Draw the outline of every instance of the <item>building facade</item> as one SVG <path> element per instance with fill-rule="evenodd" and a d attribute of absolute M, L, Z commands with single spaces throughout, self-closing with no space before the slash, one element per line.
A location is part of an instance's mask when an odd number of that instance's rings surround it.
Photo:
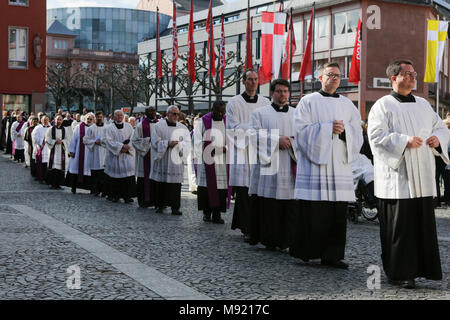
<path fill-rule="evenodd" d="M 307 32 L 313 4 L 315 1 L 314 40 L 314 52 L 315 80 L 318 76 L 320 67 L 325 62 L 334 61 L 340 64 L 343 77 L 339 92 L 348 97 L 361 109 L 362 118 L 366 119 L 370 108 L 377 99 L 390 92 L 390 84 L 385 73 L 388 63 L 399 58 L 412 60 L 419 75 L 415 94 L 427 99 L 435 107 L 435 85 L 423 83 L 426 53 L 427 19 L 437 19 L 438 13 L 442 19 L 448 12 L 444 6 L 429 0 L 398 1 L 394 0 L 306 0 L 304 1 L 284 1 L 284 11 L 289 13 L 292 7 L 297 49 L 293 58 L 293 105 L 301 96 L 301 84 L 297 81 L 307 40 Z M 214 22 L 214 32 L 216 44 L 220 42 L 220 15 L 224 15 L 225 19 L 226 51 L 236 52 L 236 61 L 228 66 L 225 74 L 235 72 L 237 66 L 245 57 L 245 34 L 247 18 L 247 2 L 241 1 L 213 8 Z M 250 0 L 253 31 L 253 62 L 256 70 L 261 60 L 261 12 L 266 11 L 278 11 L 280 4 L 265 0 Z M 349 73 L 359 17 L 363 22 L 362 57 L 360 91 L 360 103 L 358 103 L 358 86 L 348 82 Z M 440 115 L 450 108 L 450 85 L 449 81 L 448 44 L 447 40 L 441 72 L 440 93 Z M 205 23 L 208 12 L 204 10 L 194 14 L 195 25 L 194 40 L 197 54 L 206 54 L 208 36 L 205 29 Z M 183 16 L 177 19 L 179 54 L 187 52 L 187 36 L 189 16 Z M 149 56 L 154 59 L 156 44 L 153 39 L 138 44 L 138 54 L 143 58 Z M 161 50 L 170 60 L 172 47 L 172 38 L 168 29 L 166 37 L 161 37 Z M 227 100 L 229 96 L 240 93 L 244 88 L 239 83 L 225 90 L 223 99 Z M 303 93 L 311 93 L 311 77 L 307 77 Z M 260 86 L 260 93 L 269 96 L 269 85 Z M 198 102 L 195 109 L 204 109 L 208 106 L 207 102 Z M 316 91 L 321 85 L 315 81 Z"/>
<path fill-rule="evenodd" d="M 52 112 L 61 107 L 65 110 L 69 110 L 73 112 L 80 112 L 84 108 L 93 111 L 103 110 L 106 113 L 110 113 L 114 110 L 126 106 L 114 93 L 110 87 L 101 81 L 102 70 L 107 70 L 112 67 L 121 68 L 131 65 L 137 66 L 139 64 L 137 54 L 133 53 L 95 50 L 80 48 L 76 48 L 76 33 L 70 30 L 58 21 L 54 22 L 47 31 L 47 64 L 48 70 L 47 99 L 46 112 Z M 69 99 L 61 99 L 59 105 L 56 101 L 51 89 L 52 83 L 51 72 L 57 73 L 60 67 L 62 75 L 66 67 L 70 67 L 70 76 L 73 81 L 72 85 L 76 88 L 77 94 Z M 94 79 L 96 75 L 99 75 L 98 79 Z M 97 82 L 93 85 L 92 80 Z M 97 89 L 94 96 L 94 89 Z"/>
<path fill-rule="evenodd" d="M 46 0 L 40 0 L 32 1 L 28 0 L 6 0 L 0 2 L 1 17 L 0 22 L 0 43 L 5 44 L 0 51 L 0 101 L 2 108 L 2 117 L 6 111 L 19 109 L 28 113 L 42 111 L 45 105 L 45 76 L 46 54 Z"/>
<path fill-rule="evenodd" d="M 76 34 L 75 43 L 75 48 L 94 50 L 121 52 L 133 53 L 137 53 L 137 43 L 145 39 L 154 38 L 156 30 L 156 13 L 151 11 L 120 8 L 92 7 L 81 7 L 77 8 L 71 7 L 69 8 L 59 8 L 47 10 L 47 29 L 51 26 L 56 19 Z M 168 15 L 160 14 L 161 27 L 159 31 L 164 32 L 171 17 Z"/>

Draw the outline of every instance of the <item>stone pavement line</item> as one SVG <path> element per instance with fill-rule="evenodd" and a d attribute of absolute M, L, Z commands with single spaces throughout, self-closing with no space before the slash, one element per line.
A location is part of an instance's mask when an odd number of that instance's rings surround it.
<path fill-rule="evenodd" d="M 92 237 L 80 231 L 73 228 L 66 224 L 28 206 L 22 205 L 8 205 L 12 208 L 38 221 L 46 227 L 59 234 L 81 247 L 93 255 L 110 264 L 115 268 L 165 299 L 170 300 L 212 300 L 212 298 L 199 292 L 192 288 L 167 276 L 166 275 L 115 249 Z"/>

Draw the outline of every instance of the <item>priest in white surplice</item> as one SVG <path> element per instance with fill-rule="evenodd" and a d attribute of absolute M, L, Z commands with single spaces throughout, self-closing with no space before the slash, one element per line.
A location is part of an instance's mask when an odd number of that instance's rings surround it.
<path fill-rule="evenodd" d="M 137 180 L 137 198 L 139 207 L 144 208 L 155 206 L 155 198 L 156 182 L 150 179 L 151 167 L 152 167 L 151 146 L 152 134 L 155 125 L 158 121 L 156 117 L 156 109 L 153 107 L 148 107 L 145 111 L 145 116 L 137 125 L 135 129 L 131 140 L 132 144 L 136 151 L 135 168 Z"/>
<path fill-rule="evenodd" d="M 26 127 L 26 122 L 23 118 L 22 114 L 19 113 L 16 117 L 16 121 L 12 124 L 11 132 L 12 140 L 14 143 L 15 152 L 14 155 L 14 160 L 20 162 L 24 162 L 25 160 L 25 156 L 24 152 L 25 146 L 24 138 L 22 128 Z"/>
<path fill-rule="evenodd" d="M 64 182 L 64 176 L 68 161 L 68 156 L 67 152 L 69 144 L 68 138 L 65 134 L 65 129 L 62 125 L 63 119 L 61 115 L 57 115 L 55 119 L 55 125 L 48 129 L 45 136 L 45 142 L 48 149 L 49 154 L 48 169 L 48 174 L 47 183 L 50 184 L 53 189 L 60 189 L 60 187 Z"/>
<path fill-rule="evenodd" d="M 197 204 L 199 210 L 203 211 L 203 221 L 223 224 L 224 220 L 221 217 L 221 212 L 226 212 L 227 206 L 228 184 L 226 157 L 226 139 L 225 124 L 226 120 L 224 119 L 225 111 L 225 102 L 215 100 L 212 111 L 203 116 L 196 124 L 194 131 L 194 143 L 195 159 L 197 159 L 197 178 L 198 184 L 197 193 L 198 199 Z"/>
<path fill-rule="evenodd" d="M 449 138 L 449 131 L 441 119 L 426 100 L 410 93 L 416 84 L 417 75 L 410 61 L 396 61 L 389 65 L 386 72 L 391 81 L 393 89 L 392 93 L 379 99 L 371 109 L 368 121 L 368 135 L 374 158 L 375 184 L 375 194 L 380 200 L 379 216 L 383 266 L 389 282 L 408 288 L 415 288 L 415 278 L 420 277 L 439 281 L 442 276 L 433 203 L 433 199 L 436 195 L 435 174 L 435 156 L 439 156 L 448 164 L 447 146 Z"/>
<path fill-rule="evenodd" d="M 257 184 L 256 199 L 252 204 L 256 202 L 260 212 L 255 213 L 250 221 L 251 225 L 250 244 L 254 245 L 258 240 L 269 250 L 279 249 L 283 250 L 289 247 L 289 243 L 291 239 L 291 234 L 294 230 L 291 215 L 299 215 L 298 203 L 294 198 L 294 192 L 296 161 L 296 148 L 293 143 L 294 135 L 294 115 L 295 109 L 288 105 L 290 86 L 289 81 L 282 79 L 276 79 L 270 85 L 270 92 L 272 99 L 272 104 L 257 109 L 251 113 L 251 134 L 257 136 L 257 146 L 253 146 L 258 151 L 258 166 L 252 166 L 252 171 L 256 169 L 259 173 L 259 177 L 255 177 L 252 172 L 252 179 L 257 178 Z"/>
<path fill-rule="evenodd" d="M 87 149 L 88 157 L 87 164 L 91 172 L 91 193 L 95 196 L 101 195 L 102 197 L 106 195 L 106 186 L 105 188 L 106 179 L 104 171 L 105 163 L 105 153 L 106 155 L 105 142 L 103 141 L 105 125 L 103 124 L 104 115 L 102 111 L 97 111 L 95 115 L 96 119 L 96 122 L 87 128 L 85 136 L 83 137 L 83 141 Z"/>
<path fill-rule="evenodd" d="M 294 235 L 293 244 L 290 248 L 290 254 L 305 261 L 320 258 L 322 264 L 338 268 L 348 268 L 347 264 L 343 261 L 345 253 L 347 205 L 349 201 L 355 201 L 355 195 L 351 163 L 355 159 L 361 148 L 363 141 L 360 113 L 350 99 L 335 93 L 340 84 L 341 74 L 338 63 L 328 63 L 321 67 L 319 79 L 322 84 L 322 89 L 318 92 L 310 94 L 302 98 L 295 111 L 295 141 L 299 149 L 294 197 L 300 200 L 300 214 L 296 216 L 298 232 Z"/>
<path fill-rule="evenodd" d="M 108 201 L 118 202 L 120 198 L 123 198 L 125 203 L 131 203 L 135 194 L 135 151 L 131 143 L 131 139 L 133 132 L 132 126 L 128 123 L 124 123 L 124 113 L 120 110 L 114 111 L 114 119 L 113 123 L 107 126 L 104 131 L 104 140 L 106 147 L 105 173 L 108 177 Z"/>
<path fill-rule="evenodd" d="M 251 205 L 249 194 L 250 172 L 248 148 L 249 139 L 250 115 L 252 111 L 263 106 L 270 105 L 270 101 L 261 95 L 257 95 L 258 81 L 258 76 L 255 70 L 248 69 L 244 74 L 243 79 L 243 83 L 245 87 L 245 92 L 230 99 L 226 108 L 226 121 L 227 136 L 230 147 L 229 153 L 230 173 L 229 185 L 233 187 L 236 197 L 231 228 L 233 229 L 240 229 L 244 236 L 246 242 L 250 241 L 249 233 Z"/>
<path fill-rule="evenodd" d="M 24 134 L 24 139 L 27 146 L 26 149 L 26 153 L 28 153 L 30 168 L 30 172 L 32 177 L 36 177 L 36 165 L 34 153 L 34 149 L 32 137 L 32 134 L 35 128 L 37 127 L 38 123 L 38 118 L 36 117 L 31 117 L 30 119 L 30 123 L 29 127 L 26 128 Z"/>
<path fill-rule="evenodd" d="M 85 118 L 87 123 L 83 122 L 75 128 L 70 141 L 68 153 L 70 158 L 69 161 L 68 170 L 66 178 L 66 185 L 71 188 L 71 192 L 75 194 L 77 188 L 90 190 L 91 186 L 91 171 L 88 162 L 88 157 L 89 153 L 84 143 L 84 136 L 86 135 L 87 129 L 95 122 L 95 115 L 92 113 L 88 113 Z"/>
<path fill-rule="evenodd" d="M 48 116 L 42 115 L 40 119 L 42 124 L 37 125 L 32 133 L 33 149 L 33 157 L 36 163 L 36 178 L 40 183 L 44 183 L 46 181 L 48 168 L 47 167 L 49 156 L 49 151 L 45 144 L 45 138 L 47 130 L 51 127 L 49 126 L 50 120 Z"/>
<path fill-rule="evenodd" d="M 184 165 L 188 153 L 191 152 L 191 141 L 190 134 L 186 126 L 178 122 L 178 118 L 180 112 L 177 106 L 169 106 L 167 110 L 167 117 L 156 124 L 152 133 L 152 151 L 153 164 L 150 178 L 157 182 L 156 194 L 155 194 L 157 213 L 162 213 L 165 206 L 170 206 L 173 215 L 181 215 L 180 207 L 181 189 L 181 185 L 183 181 Z"/>

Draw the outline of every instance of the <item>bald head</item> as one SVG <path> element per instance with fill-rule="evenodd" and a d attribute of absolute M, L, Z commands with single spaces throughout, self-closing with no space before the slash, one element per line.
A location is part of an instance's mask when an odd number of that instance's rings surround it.
<path fill-rule="evenodd" d="M 116 110 L 114 113 L 114 121 L 117 123 L 122 123 L 124 118 L 124 114 L 123 111 L 120 110 Z"/>

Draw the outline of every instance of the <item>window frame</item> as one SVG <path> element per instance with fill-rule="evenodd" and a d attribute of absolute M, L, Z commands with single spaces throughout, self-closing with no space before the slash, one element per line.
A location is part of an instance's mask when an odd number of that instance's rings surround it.
<path fill-rule="evenodd" d="M 25 26 L 8 26 L 8 35 L 7 39 L 8 43 L 7 45 L 8 51 L 8 69 L 12 69 L 27 70 L 29 69 L 29 51 L 28 53 L 29 47 L 29 28 Z M 10 42 L 11 30 L 14 30 L 12 29 L 18 30 L 16 29 L 21 29 L 26 30 L 25 52 L 26 54 L 25 62 L 25 66 L 14 66 L 10 65 L 10 62 L 18 62 L 16 61 L 24 62 L 21 60 L 11 60 L 10 57 L 10 50 L 9 45 L 10 47 Z M 16 42 L 17 40 L 17 32 L 16 34 Z M 16 57 L 17 55 L 17 49 L 16 51 Z"/>
<path fill-rule="evenodd" d="M 15 3 L 10 2 L 13 0 L 8 0 L 8 5 L 14 6 L 25 7 L 29 7 L 29 0 L 26 0 L 26 1 L 26 4 L 18 3 L 17 2 Z M 22 0 L 24 1 L 25 1 L 25 0 Z"/>

